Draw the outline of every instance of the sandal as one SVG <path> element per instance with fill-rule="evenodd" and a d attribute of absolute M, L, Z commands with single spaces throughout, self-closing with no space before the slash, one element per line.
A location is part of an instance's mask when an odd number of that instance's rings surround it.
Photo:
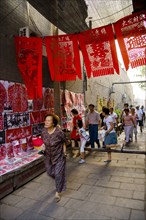
<path fill-rule="evenodd" d="M 61 200 L 61 196 L 55 196 L 55 199 L 56 203 L 60 201 Z"/>

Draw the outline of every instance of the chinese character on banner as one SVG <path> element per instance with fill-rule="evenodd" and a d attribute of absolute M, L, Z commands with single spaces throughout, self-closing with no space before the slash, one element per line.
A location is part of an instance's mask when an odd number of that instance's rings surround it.
<path fill-rule="evenodd" d="M 117 56 L 116 51 L 114 36 L 113 32 L 112 25 L 108 25 L 103 27 L 102 27 L 82 32 L 82 33 L 78 34 L 78 36 L 80 47 L 83 55 L 88 77 L 89 79 L 92 75 L 93 77 L 111 74 L 114 74 L 114 68 L 119 75 L 119 68 Z"/>
<path fill-rule="evenodd" d="M 129 64 L 133 68 L 144 65 L 146 65 L 146 10 L 141 12 L 135 13 L 131 15 L 121 19 L 114 24 L 114 27 L 116 35 L 124 62 L 125 68 L 127 71 L 129 68 Z"/>
<path fill-rule="evenodd" d="M 62 35 L 45 37 L 45 41 L 47 54 L 49 67 L 52 80 L 57 81 L 76 80 L 77 75 L 80 79 L 82 78 L 80 62 L 79 50 L 77 38 L 77 35 L 73 34 L 71 35 Z"/>
<path fill-rule="evenodd" d="M 33 99 L 42 98 L 42 39 L 40 38 L 30 37 L 32 38 L 22 37 L 15 37 L 15 39 L 16 53 L 18 66 L 25 84 L 27 90 L 28 98 L 29 99 Z"/>

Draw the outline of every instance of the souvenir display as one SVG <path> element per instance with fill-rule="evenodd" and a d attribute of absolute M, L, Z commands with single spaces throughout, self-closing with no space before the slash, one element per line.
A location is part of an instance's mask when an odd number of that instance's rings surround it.
<path fill-rule="evenodd" d="M 7 93 L 5 88 L 3 84 L 3 80 L 1 83 L 0 81 L 0 112 L 3 112 L 4 110 L 5 103 L 7 102 Z"/>
<path fill-rule="evenodd" d="M 12 108 L 13 112 L 26 112 L 28 108 L 28 104 L 27 97 L 26 89 L 22 84 L 16 83 L 11 83 L 8 88 L 8 97 L 9 103 L 11 103 Z"/>
<path fill-rule="evenodd" d="M 4 175 L 4 174 L 16 169 L 20 168 L 24 165 L 33 161 L 42 156 L 38 154 L 38 150 L 41 150 L 43 143 L 41 139 L 41 133 L 44 126 L 44 120 L 45 116 L 49 113 L 54 113 L 54 89 L 48 88 L 43 88 L 43 99 L 39 98 L 33 99 L 28 99 L 26 88 L 23 84 L 15 83 L 4 81 L 0 81 L 0 120 L 0 175 Z M 60 90 L 61 106 L 61 128 L 70 131 L 72 122 L 71 108 L 76 108 L 82 117 L 84 113 L 84 109 L 83 102 L 84 104 L 83 94 L 78 94 L 65 90 L 66 91 Z"/>
<path fill-rule="evenodd" d="M 14 128 L 19 127 L 26 126 L 30 125 L 29 113 L 28 112 L 22 113 L 6 113 L 5 111 L 4 116 L 4 129 Z"/>
<path fill-rule="evenodd" d="M 41 112 L 39 111 L 34 111 L 30 113 L 30 124 L 42 123 L 41 122 Z"/>
<path fill-rule="evenodd" d="M 0 144 L 6 143 L 5 142 L 5 131 L 3 130 L 4 131 L 0 131 Z"/>
<path fill-rule="evenodd" d="M 14 155 L 15 156 L 16 156 L 20 154 L 21 154 L 21 149 L 20 142 L 17 140 L 13 141 L 12 142 L 13 149 Z"/>
<path fill-rule="evenodd" d="M 32 126 L 32 134 L 35 135 L 40 135 L 44 126 L 44 123 L 39 123 L 41 124 L 36 124 Z"/>

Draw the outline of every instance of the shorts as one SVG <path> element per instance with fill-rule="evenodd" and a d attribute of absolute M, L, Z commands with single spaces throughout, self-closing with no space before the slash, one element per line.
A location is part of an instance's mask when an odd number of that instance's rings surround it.
<path fill-rule="evenodd" d="M 139 121 L 139 125 L 140 127 L 143 126 L 143 120 L 139 120 L 138 123 Z"/>

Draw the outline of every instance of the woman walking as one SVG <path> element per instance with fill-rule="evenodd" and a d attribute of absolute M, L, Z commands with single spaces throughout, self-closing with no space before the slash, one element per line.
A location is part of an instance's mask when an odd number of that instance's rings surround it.
<path fill-rule="evenodd" d="M 130 113 L 129 115 L 129 109 L 124 109 L 125 114 L 124 114 L 123 118 L 123 122 L 126 139 L 126 143 L 125 146 L 128 146 L 130 141 L 131 134 L 132 132 L 133 126 L 136 127 L 136 125 L 134 121 L 132 116 L 131 115 Z"/>
<path fill-rule="evenodd" d="M 42 132 L 42 138 L 45 145 L 45 151 L 46 153 L 45 162 L 47 174 L 55 180 L 56 188 L 56 192 L 55 196 L 56 202 L 59 202 L 61 198 L 61 192 L 66 190 L 66 178 L 65 174 L 66 160 L 66 137 L 64 133 L 58 125 L 59 118 L 57 115 L 53 114 L 49 114 L 45 116 L 45 124 L 44 128 Z"/>
<path fill-rule="evenodd" d="M 82 120 L 81 116 L 79 114 L 77 109 L 72 109 L 71 112 L 73 116 L 72 125 L 72 129 L 70 137 L 71 136 L 72 143 L 72 147 L 78 147 L 78 141 L 80 141 L 80 136 L 77 130 L 77 126 L 79 126 L 77 124 L 78 120 Z"/>
<path fill-rule="evenodd" d="M 105 107 L 102 111 L 104 116 L 104 122 L 105 124 L 103 128 L 100 129 L 106 129 L 104 140 L 104 144 L 106 148 L 115 147 L 117 146 L 117 137 L 114 127 L 114 123 L 112 117 L 108 114 L 110 113 L 109 109 Z M 111 152 L 107 152 L 108 156 L 108 159 L 103 162 L 111 162 Z"/>

